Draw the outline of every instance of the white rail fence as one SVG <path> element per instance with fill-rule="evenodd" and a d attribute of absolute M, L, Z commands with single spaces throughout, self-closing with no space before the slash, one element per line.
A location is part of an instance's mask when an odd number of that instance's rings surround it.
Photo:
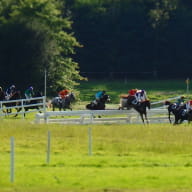
<path fill-rule="evenodd" d="M 0 116 L 13 115 L 20 114 L 24 117 L 25 113 L 37 112 L 39 110 L 35 109 L 26 111 L 25 108 L 30 108 L 37 106 L 40 108 L 43 113 L 37 113 L 35 121 L 37 123 L 47 123 L 78 124 L 83 124 L 106 123 L 142 123 L 141 119 L 138 113 L 134 110 L 118 110 L 114 109 L 104 110 L 89 110 L 67 111 L 46 111 L 46 97 L 36 97 L 36 98 L 5 101 L 0 101 Z M 165 100 L 151 103 L 152 107 L 158 104 L 158 107 L 152 109 L 147 111 L 149 121 L 155 123 L 168 122 L 167 114 L 167 110 L 164 105 L 164 101 Z M 15 110 L 10 113 L 5 113 L 6 109 L 18 109 L 22 109 L 18 112 Z M 36 99 L 38 102 L 34 104 L 26 104 L 26 101 L 31 101 Z M 9 103 L 16 103 L 11 106 L 9 107 L 4 106 Z M 170 98 L 166 100 L 176 100 L 179 96 L 177 97 Z"/>
<path fill-rule="evenodd" d="M 142 123 L 140 116 L 136 111 L 131 109 L 132 110 L 89 110 L 69 111 L 53 111 L 55 112 L 48 111 L 44 113 L 37 113 L 35 122 L 38 123 L 50 123 L 71 124 L 88 124 L 109 123 Z M 149 122 L 157 123 L 166 122 L 168 123 L 167 109 L 152 109 L 147 111 Z"/>
<path fill-rule="evenodd" d="M 38 109 L 34 109 L 26 111 L 25 108 L 33 108 L 37 107 L 41 108 L 42 112 L 45 112 L 46 110 L 46 100 L 45 96 L 41 97 L 36 97 L 29 99 L 10 100 L 8 101 L 0 101 L 0 116 L 14 115 L 18 114 L 22 114 L 23 118 L 26 113 L 38 112 Z M 7 110 L 11 110 L 10 109 L 14 111 L 10 113 L 6 113 Z M 30 101 L 37 101 L 34 104 L 30 103 Z M 17 109 L 22 109 L 18 112 L 17 113 Z M 8 105 L 9 105 L 9 107 L 5 106 Z"/>
<path fill-rule="evenodd" d="M 38 123 L 50 123 L 71 124 L 85 124 L 106 123 L 142 123 L 142 121 L 139 114 L 133 109 L 129 110 L 123 110 L 110 109 L 106 110 L 90 110 L 68 111 L 58 111 L 50 112 L 52 111 L 47 111 L 44 113 L 37 113 L 36 116 L 35 122 Z M 169 123 L 168 118 L 168 113 L 167 109 L 164 105 L 165 100 L 160 101 L 151 103 L 151 107 L 158 105 L 158 107 L 155 107 L 147 111 L 147 114 L 149 122 L 154 123 L 160 123 L 165 122 Z M 169 101 L 178 99 L 181 96 L 177 96 L 179 97 L 168 98 Z"/>

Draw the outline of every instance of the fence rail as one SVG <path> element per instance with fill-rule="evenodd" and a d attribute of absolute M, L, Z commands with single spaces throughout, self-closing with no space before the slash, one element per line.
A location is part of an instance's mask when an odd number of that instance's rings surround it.
<path fill-rule="evenodd" d="M 142 123 L 141 119 L 139 115 L 134 109 L 128 110 L 121 110 L 112 109 L 108 110 L 90 110 L 68 111 L 58 111 L 50 112 L 52 111 L 47 111 L 44 113 L 37 113 L 36 116 L 35 122 L 38 123 L 50 123 L 71 124 L 84 124 L 105 123 Z M 169 123 L 167 113 L 167 109 L 164 105 L 164 101 L 165 100 L 151 103 L 152 109 L 147 111 L 149 121 L 153 123 L 160 123 L 164 122 Z M 170 101 L 178 99 L 181 96 L 165 99 Z M 157 106 L 158 104 L 158 107 L 154 107 Z M 99 117 L 102 116 L 102 118 Z"/>
<path fill-rule="evenodd" d="M 55 112 L 48 111 L 44 113 L 37 113 L 36 116 L 35 122 L 38 123 L 48 123 L 75 124 L 88 124 L 109 123 L 142 123 L 142 122 L 139 115 L 136 111 L 132 109 L 133 110 L 89 110 L 69 111 L 53 111 Z M 148 110 L 148 120 L 155 123 L 166 122 L 168 123 L 167 111 L 164 107 L 164 109 L 154 109 Z"/>
<path fill-rule="evenodd" d="M 39 109 L 35 109 L 28 111 L 26 111 L 25 108 L 31 108 L 36 106 L 42 108 L 42 111 L 45 112 L 46 108 L 46 100 L 45 96 L 42 97 L 36 97 L 29 99 L 10 100 L 6 101 L 0 101 L 0 116 L 12 115 L 21 114 L 22 114 L 24 118 L 24 114 L 26 113 L 30 113 L 39 111 L 37 110 Z M 16 109 L 16 112 L 6 113 L 7 112 L 5 111 L 10 109 Z M 29 103 L 32 101 L 37 101 L 37 103 Z M 7 108 L 6 104 L 10 104 L 12 106 L 8 106 Z M 18 112 L 17 113 L 17 109 L 22 109 Z"/>

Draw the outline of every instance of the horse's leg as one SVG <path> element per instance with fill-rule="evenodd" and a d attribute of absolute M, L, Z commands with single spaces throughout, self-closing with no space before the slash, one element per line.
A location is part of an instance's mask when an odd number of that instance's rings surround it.
<path fill-rule="evenodd" d="M 171 112 L 169 110 L 168 116 L 169 122 L 172 123 L 171 120 Z"/>
<path fill-rule="evenodd" d="M 140 116 L 142 120 L 143 124 L 145 124 L 143 115 L 144 114 L 140 113 Z"/>
<path fill-rule="evenodd" d="M 177 115 L 175 115 L 175 120 L 174 125 L 179 124 L 179 122 L 178 124 L 179 119 Z"/>
<path fill-rule="evenodd" d="M 144 116 L 145 114 L 145 119 L 147 123 L 148 124 L 149 124 L 148 117 L 147 118 L 147 113 L 145 111 Z"/>

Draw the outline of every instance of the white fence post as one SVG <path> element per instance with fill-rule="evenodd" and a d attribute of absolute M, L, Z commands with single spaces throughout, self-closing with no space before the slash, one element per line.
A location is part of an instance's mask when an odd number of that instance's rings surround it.
<path fill-rule="evenodd" d="M 91 156 L 92 154 L 92 128 L 89 127 L 88 130 L 88 155 Z"/>
<path fill-rule="evenodd" d="M 25 114 L 24 103 L 23 98 L 21 101 L 22 113 L 23 111 L 22 115 L 23 119 L 25 118 Z"/>
<path fill-rule="evenodd" d="M 47 164 L 49 164 L 50 160 L 50 155 L 51 141 L 51 133 L 52 132 L 48 131 L 47 140 Z"/>
<path fill-rule="evenodd" d="M 14 137 L 11 137 L 10 142 L 10 182 L 12 182 L 13 184 L 14 180 L 14 170 L 15 172 L 14 167 L 14 160 L 15 156 L 14 151 Z"/>
<path fill-rule="evenodd" d="M 16 115 L 21 114 L 24 119 L 24 117 L 25 115 L 23 114 L 28 113 L 39 111 L 37 110 L 39 109 L 35 109 L 34 108 L 34 106 L 37 106 L 42 108 L 42 105 L 45 111 L 46 109 L 46 104 L 45 97 L 34 97 L 36 98 L 26 99 L 11 100 L 5 101 L 7 100 L 1 101 L 0 102 L 0 116 L 10 115 L 14 115 L 14 114 Z M 8 113 L 3 113 L 3 105 L 4 107 L 5 105 L 4 110 L 11 109 L 15 109 L 16 107 L 17 111 L 16 112 Z M 34 104 L 32 103 L 33 104 L 27 103 L 24 102 L 27 101 L 33 101 L 31 100 L 35 100 L 40 101 L 41 99 L 41 102 L 38 102 Z M 7 103 L 20 103 L 20 105 L 15 105 L 7 107 L 6 106 Z M 25 107 L 30 109 L 34 109 L 35 110 L 33 110 L 25 111 Z M 18 110 L 19 108 L 19 112 L 17 112 Z M 2 114 L 1 112 L 2 110 Z"/>

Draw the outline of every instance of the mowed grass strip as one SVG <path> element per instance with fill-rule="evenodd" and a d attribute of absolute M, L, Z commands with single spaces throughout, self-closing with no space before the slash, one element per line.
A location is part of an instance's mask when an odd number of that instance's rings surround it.
<path fill-rule="evenodd" d="M 186 124 L 175 126 L 169 124 L 143 125 L 36 125 L 26 120 L 10 120 L 8 121 L 2 121 L 0 127 L 0 184 L 2 192 L 9 191 L 48 191 L 52 192 L 63 191 L 192 191 L 192 130 L 191 126 Z M 14 183 L 10 183 L 10 137 L 15 137 L 15 179 Z M 50 163 L 46 164 L 47 134 L 49 130 L 51 133 L 51 150 Z M 88 128 L 92 127 L 92 156 L 88 156 Z"/>

